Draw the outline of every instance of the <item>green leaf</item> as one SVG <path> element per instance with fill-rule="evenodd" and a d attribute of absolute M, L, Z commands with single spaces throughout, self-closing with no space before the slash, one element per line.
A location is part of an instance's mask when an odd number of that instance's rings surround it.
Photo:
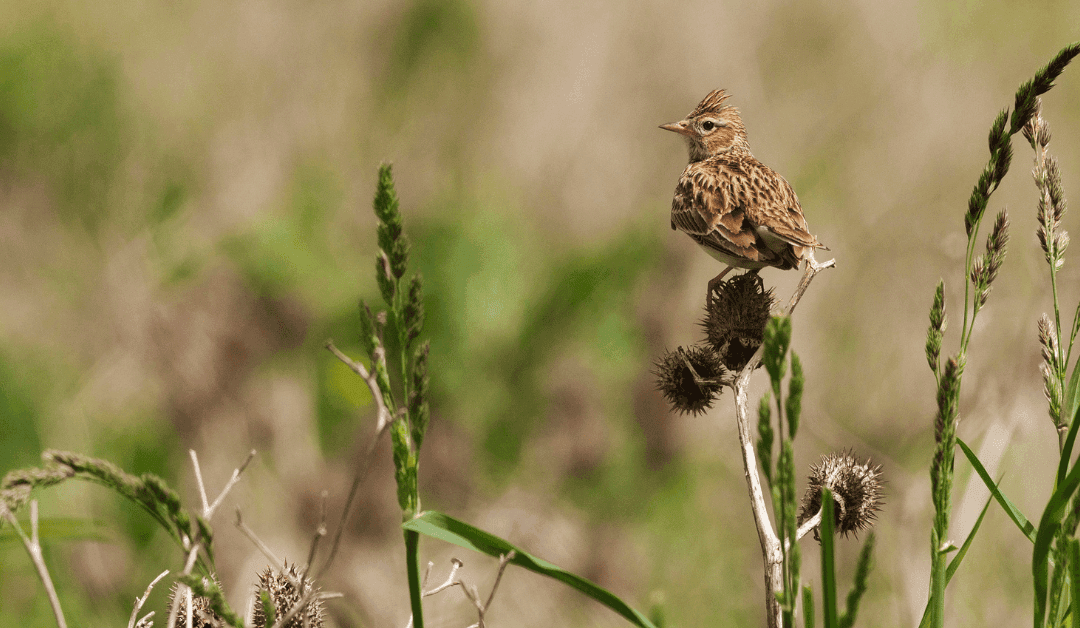
<path fill-rule="evenodd" d="M 803 585 L 802 595 L 804 616 L 804 628 L 814 628 L 815 615 L 814 614 L 814 605 L 812 591 L 809 585 Z"/>
<path fill-rule="evenodd" d="M 1074 366 L 1071 378 L 1064 392 L 1061 410 L 1061 417 L 1069 422 L 1070 426 L 1068 434 L 1062 450 L 1058 471 L 1058 483 L 1064 478 L 1071 456 L 1071 452 L 1075 442 L 1077 427 L 1077 417 L 1080 410 L 1080 361 L 1078 365 Z"/>
<path fill-rule="evenodd" d="M 1048 560 L 1052 542 L 1061 524 L 1061 520 L 1072 496 L 1080 483 L 1080 466 L 1076 466 L 1067 476 L 1064 482 L 1060 483 L 1048 502 L 1040 520 L 1033 551 L 1032 568 L 1034 587 L 1034 627 L 1039 628 L 1044 624 L 1047 596 Z"/>
<path fill-rule="evenodd" d="M 566 571 L 549 562 L 534 556 L 498 537 L 447 515 L 434 511 L 428 511 L 404 523 L 403 528 L 494 557 L 504 556 L 512 550 L 516 556 L 508 562 L 525 569 L 560 581 L 613 610 L 633 624 L 642 628 L 657 628 L 643 614 L 635 610 L 612 593 L 581 577 Z"/>
<path fill-rule="evenodd" d="M 422 608 L 422 585 L 419 567 L 419 532 L 406 528 L 405 533 L 407 568 L 407 574 L 409 586 L 410 600 L 413 618 L 413 627 L 418 628 L 423 628 L 424 624 Z"/>
<path fill-rule="evenodd" d="M 946 571 L 946 585 L 950 582 L 953 576 L 958 569 L 966 554 L 976 534 L 979 529 L 990 504 L 991 498 L 988 497 L 975 524 L 958 552 L 951 562 L 950 562 Z M 923 628 L 927 626 L 930 618 L 931 601 L 929 599 L 926 607 L 925 607 L 923 616 L 918 627 Z"/>
<path fill-rule="evenodd" d="M 962 562 L 974 538 L 980 527 L 984 517 L 988 509 L 991 499 L 989 497 L 983 507 L 977 520 L 957 553 L 950 562 L 946 571 L 946 585 L 950 581 Z"/>
<path fill-rule="evenodd" d="M 834 552 L 834 527 L 835 523 L 834 502 L 831 491 L 827 487 L 822 489 L 822 512 L 820 532 L 821 546 L 823 624 L 825 628 L 838 628 L 838 620 Z"/>
<path fill-rule="evenodd" d="M 1067 547 L 1068 555 L 1067 560 L 1071 584 L 1071 605 L 1070 610 L 1080 609 L 1080 541 L 1075 538 L 1069 538 Z M 1072 612 L 1072 628 L 1080 628 L 1080 613 Z"/>
<path fill-rule="evenodd" d="M 997 484 L 993 482 L 988 473 L 977 457 L 965 442 L 957 437 L 956 441 L 977 473 L 993 496 L 1010 518 L 1031 542 L 1035 542 L 1037 530 L 1013 503 L 1000 491 Z"/>

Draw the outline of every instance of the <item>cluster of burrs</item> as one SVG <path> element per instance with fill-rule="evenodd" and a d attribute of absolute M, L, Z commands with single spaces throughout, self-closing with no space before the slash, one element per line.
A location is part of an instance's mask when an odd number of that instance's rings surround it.
<path fill-rule="evenodd" d="M 295 566 L 285 563 L 286 571 L 268 567 L 258 574 L 258 582 L 255 587 L 252 623 L 255 628 L 270 628 L 275 625 L 281 628 L 323 628 L 325 615 L 322 597 L 318 595 L 311 596 L 312 586 L 311 581 L 304 581 Z M 228 624 L 213 611 L 211 599 L 193 594 L 191 602 L 191 628 L 223 628 Z M 184 628 L 188 626 L 188 605 L 183 599 L 176 605 L 179 609 L 173 628 Z M 180 586 L 175 583 L 170 592 L 167 608 L 172 608 Z M 146 628 L 153 624 L 140 624 Z M 304 608 L 295 608 L 302 604 Z M 286 618 L 284 624 L 279 621 Z"/>
<path fill-rule="evenodd" d="M 746 365 L 761 345 L 766 324 L 774 303 L 772 290 L 765 290 L 761 277 L 757 273 L 749 272 L 717 284 L 707 294 L 706 315 L 701 324 L 706 334 L 705 340 L 697 344 L 667 352 L 656 365 L 657 387 L 676 411 L 697 415 L 709 409 L 722 390 L 722 386 L 733 381 L 734 375 Z"/>

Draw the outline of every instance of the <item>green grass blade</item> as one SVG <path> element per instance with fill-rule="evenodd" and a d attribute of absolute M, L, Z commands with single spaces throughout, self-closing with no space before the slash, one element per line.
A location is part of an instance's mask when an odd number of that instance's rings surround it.
<path fill-rule="evenodd" d="M 804 628 L 814 628 L 815 617 L 814 612 L 814 605 L 812 591 L 809 585 L 804 585 L 802 591 L 802 596 L 804 616 Z"/>
<path fill-rule="evenodd" d="M 1070 425 L 1066 440 L 1063 447 L 1058 469 L 1057 481 L 1059 485 L 1065 477 L 1071 457 L 1071 452 L 1074 445 L 1077 431 L 1077 417 L 1080 410 L 1080 366 L 1074 366 L 1071 378 L 1064 392 L 1061 410 L 1061 416 L 1070 421 Z"/>
<path fill-rule="evenodd" d="M 422 587 L 419 570 L 419 558 L 418 554 L 419 544 L 419 536 L 418 531 L 406 528 L 405 535 L 407 570 L 411 606 L 413 618 L 413 627 L 418 628 L 423 628 Z"/>
<path fill-rule="evenodd" d="M 871 532 L 860 552 L 856 572 L 855 581 L 846 601 L 846 609 L 840 617 L 839 623 L 842 628 L 853 628 L 861 600 L 866 590 L 868 577 L 872 568 L 872 557 L 875 540 L 875 535 Z"/>
<path fill-rule="evenodd" d="M 1071 537 L 1068 541 L 1068 566 L 1071 584 L 1071 602 L 1070 611 L 1076 609 L 1080 608 L 1080 540 Z M 1071 624 L 1073 628 L 1080 628 L 1080 613 L 1072 613 Z"/>
<path fill-rule="evenodd" d="M 1049 555 L 1052 542 L 1059 528 L 1068 503 L 1080 483 L 1080 466 L 1076 466 L 1059 485 L 1049 500 L 1041 518 L 1033 550 L 1032 569 L 1034 588 L 1034 627 L 1039 628 L 1044 625 L 1048 588 L 1047 584 Z"/>
<path fill-rule="evenodd" d="M 1020 511 L 1000 490 L 997 483 L 993 481 L 977 457 L 965 442 L 958 438 L 956 440 L 967 458 L 992 495 L 1010 518 L 1031 542 L 1035 542 L 1037 531 L 1033 525 Z"/>
<path fill-rule="evenodd" d="M 979 528 L 988 509 L 991 500 L 989 496 L 975 524 L 957 553 L 949 564 L 946 573 L 946 585 L 951 580 L 964 558 Z"/>
<path fill-rule="evenodd" d="M 560 581 L 613 610 L 633 624 L 642 628 L 656 628 L 652 622 L 641 613 L 632 608 L 615 595 L 591 582 L 567 571 L 549 562 L 534 556 L 498 537 L 440 512 L 427 511 L 403 524 L 404 529 L 429 536 L 458 546 L 495 557 L 508 554 L 512 549 L 516 554 L 510 563 L 531 571 Z"/>
<path fill-rule="evenodd" d="M 831 492 L 828 488 L 824 488 L 822 494 L 822 513 L 820 534 L 821 538 L 822 592 L 823 622 L 824 628 L 838 628 L 838 620 L 834 553 L 834 527 L 835 523 L 833 511 L 834 506 Z"/>
<path fill-rule="evenodd" d="M 950 582 L 955 573 L 958 569 L 970 546 L 976 534 L 979 529 L 990 504 L 991 498 L 988 498 L 975 524 L 955 557 L 950 562 L 946 570 L 946 585 Z M 931 604 L 929 599 L 928 603 L 924 610 L 924 612 L 918 628 L 925 628 L 929 623 Z"/>

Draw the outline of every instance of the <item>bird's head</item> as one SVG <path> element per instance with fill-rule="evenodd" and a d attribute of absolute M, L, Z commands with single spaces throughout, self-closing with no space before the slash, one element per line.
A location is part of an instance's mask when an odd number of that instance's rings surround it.
<path fill-rule="evenodd" d="M 749 150 L 746 131 L 737 108 L 722 104 L 729 96 L 724 90 L 718 89 L 708 94 L 686 118 L 678 122 L 661 125 L 660 128 L 678 133 L 687 139 L 691 162 L 699 161 L 715 155 L 733 150 Z"/>

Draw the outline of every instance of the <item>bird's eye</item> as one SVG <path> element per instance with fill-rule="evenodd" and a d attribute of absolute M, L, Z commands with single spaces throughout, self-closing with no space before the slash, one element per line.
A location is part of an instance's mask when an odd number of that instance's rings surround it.
<path fill-rule="evenodd" d="M 703 130 L 707 132 L 711 131 L 717 126 L 714 122 L 710 120 L 706 120 L 702 125 Z"/>

